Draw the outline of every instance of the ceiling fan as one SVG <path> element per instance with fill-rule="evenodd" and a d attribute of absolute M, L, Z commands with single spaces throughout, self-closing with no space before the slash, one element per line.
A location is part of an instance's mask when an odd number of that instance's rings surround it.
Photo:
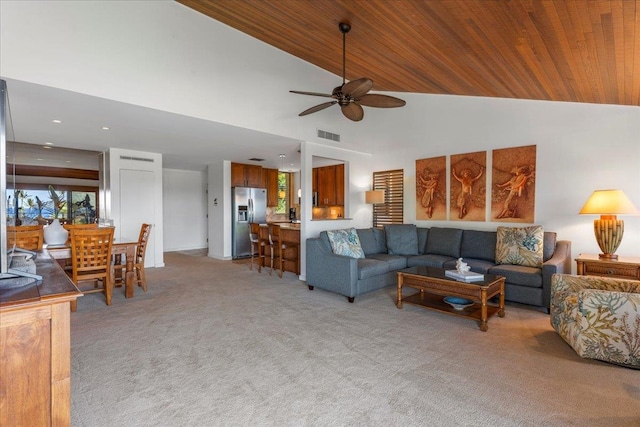
<path fill-rule="evenodd" d="M 339 23 L 339 29 L 343 35 L 343 84 L 333 89 L 332 94 L 327 94 L 312 92 L 296 91 L 292 90 L 291 93 L 334 98 L 334 100 L 317 105 L 306 110 L 300 113 L 299 116 L 304 116 L 327 108 L 335 104 L 339 104 L 345 117 L 354 121 L 359 121 L 363 119 L 364 113 L 362 106 L 384 108 L 403 107 L 406 103 L 404 100 L 391 96 L 376 94 L 367 94 L 373 87 L 372 79 L 364 78 L 360 78 L 346 83 L 345 77 L 346 63 L 346 33 L 350 32 L 351 26 L 347 23 Z"/>

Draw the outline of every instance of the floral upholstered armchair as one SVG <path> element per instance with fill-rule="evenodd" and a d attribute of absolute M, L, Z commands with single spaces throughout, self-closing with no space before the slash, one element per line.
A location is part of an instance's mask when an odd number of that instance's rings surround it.
<path fill-rule="evenodd" d="M 559 334 L 581 357 L 595 359 L 640 369 L 640 281 L 604 277 L 557 274 L 552 277 L 552 289 L 550 313 L 552 326 Z"/>

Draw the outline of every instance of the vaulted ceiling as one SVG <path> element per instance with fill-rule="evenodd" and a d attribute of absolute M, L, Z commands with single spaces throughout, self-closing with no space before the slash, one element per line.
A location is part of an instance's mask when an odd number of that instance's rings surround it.
<path fill-rule="evenodd" d="M 340 22 L 347 22 L 353 27 L 347 36 L 346 80 L 366 77 L 373 79 L 375 91 L 387 91 L 463 95 L 640 106 L 640 0 L 330 0 L 177 0 L 189 7 L 330 72 L 342 76 L 342 35 L 337 27 Z M 313 88 L 291 87 L 297 90 L 318 90 Z"/>

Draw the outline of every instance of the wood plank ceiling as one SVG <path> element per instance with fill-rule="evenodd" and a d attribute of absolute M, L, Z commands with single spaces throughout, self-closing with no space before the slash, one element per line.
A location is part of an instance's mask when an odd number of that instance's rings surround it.
<path fill-rule="evenodd" d="M 347 37 L 346 80 L 366 77 L 373 79 L 375 91 L 388 91 L 479 96 L 640 106 L 640 0 L 327 0 L 177 0 L 182 4 L 337 75 L 342 76 L 342 36 L 338 29 L 339 21 L 350 23 L 352 28 Z M 318 90 L 296 86 L 295 90 Z"/>

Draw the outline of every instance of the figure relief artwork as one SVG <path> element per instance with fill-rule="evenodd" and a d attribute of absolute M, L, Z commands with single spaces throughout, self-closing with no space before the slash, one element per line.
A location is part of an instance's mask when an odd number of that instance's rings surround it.
<path fill-rule="evenodd" d="M 504 149 L 493 150 L 493 162 L 491 204 L 491 216 L 494 221 L 510 222 L 533 223 L 535 219 L 535 181 L 536 159 L 536 145 L 527 146 Z"/>
<path fill-rule="evenodd" d="M 455 155 L 451 155 L 450 202 L 450 219 L 462 221 L 486 221 L 486 151 L 472 153 Z"/>
<path fill-rule="evenodd" d="M 446 156 L 416 160 L 416 220 L 446 220 Z"/>

